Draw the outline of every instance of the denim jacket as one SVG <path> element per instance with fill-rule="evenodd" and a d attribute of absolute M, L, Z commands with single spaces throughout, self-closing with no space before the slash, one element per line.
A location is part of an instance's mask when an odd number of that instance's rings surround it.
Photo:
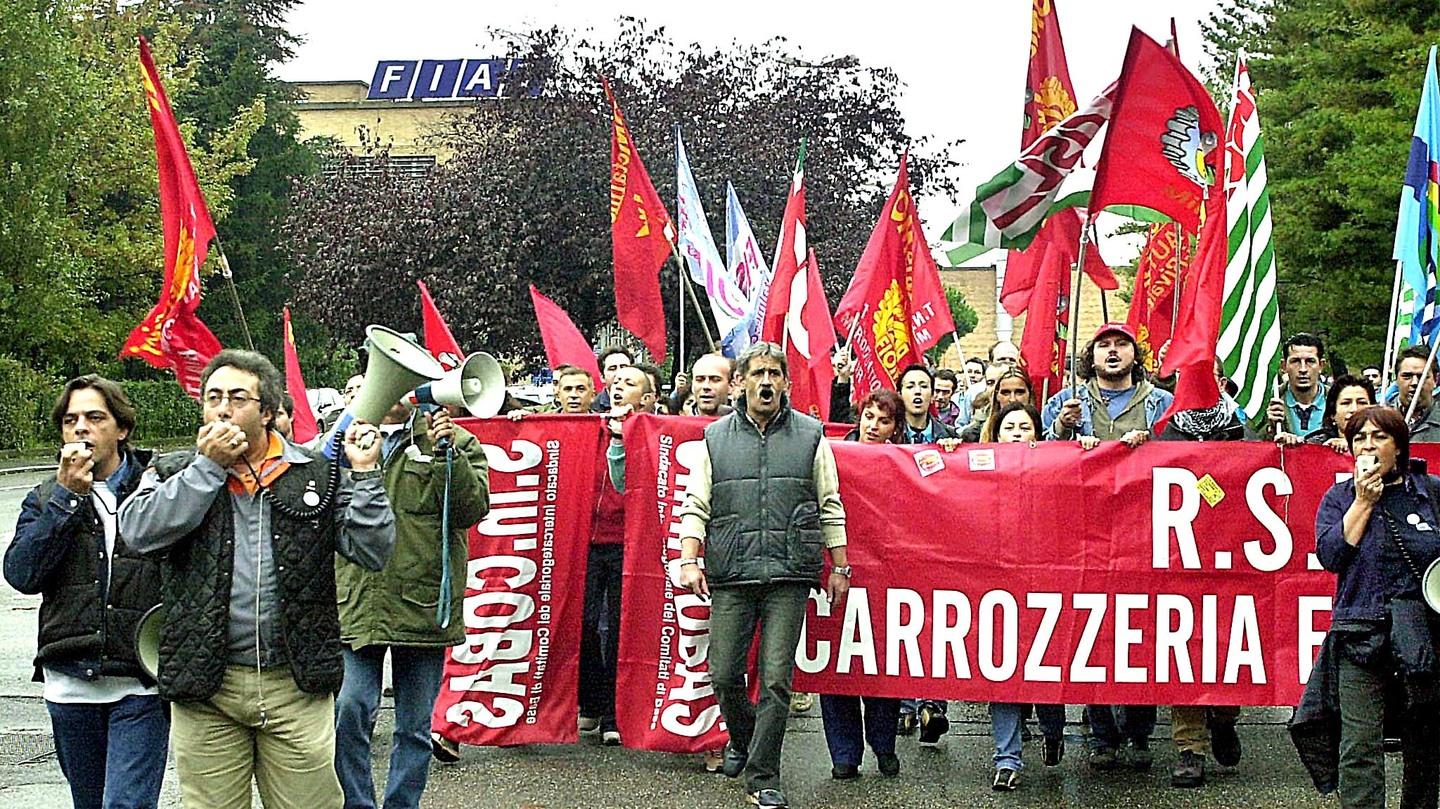
<path fill-rule="evenodd" d="M 1094 407 L 1104 407 L 1097 382 L 1091 380 L 1081 387 L 1077 396 L 1067 387 L 1051 397 L 1046 403 L 1042 413 L 1042 421 L 1047 439 L 1067 440 L 1075 437 L 1096 435 L 1093 411 Z M 1122 421 L 1137 405 L 1143 405 L 1145 429 L 1151 429 L 1173 402 L 1173 396 L 1168 392 L 1154 386 L 1146 379 L 1137 383 L 1134 398 L 1121 417 Z M 1065 431 L 1058 418 L 1064 402 L 1072 398 L 1079 398 L 1081 403 L 1081 420 L 1073 431 Z M 1101 439 L 1118 439 L 1119 435 L 1110 436 L 1100 435 Z"/>

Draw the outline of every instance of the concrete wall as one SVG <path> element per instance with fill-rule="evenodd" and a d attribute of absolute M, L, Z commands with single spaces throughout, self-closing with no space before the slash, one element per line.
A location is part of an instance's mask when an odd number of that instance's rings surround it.
<path fill-rule="evenodd" d="M 367 100 L 368 85 L 362 81 L 301 83 L 297 85 L 306 98 L 294 107 L 300 123 L 302 138 L 319 136 L 333 138 L 348 150 L 361 151 L 362 140 L 390 148 L 390 154 L 397 156 L 432 155 L 442 162 L 453 155 L 453 151 L 440 145 L 433 136 L 442 130 L 451 116 L 465 114 L 476 102 L 467 100 L 407 101 Z"/>
<path fill-rule="evenodd" d="M 941 359 L 942 367 L 961 367 L 961 355 L 986 357 L 989 349 L 997 340 L 997 315 L 996 266 L 940 270 L 942 285 L 959 289 L 978 316 L 978 324 L 975 330 L 960 340 L 958 350 L 953 345 Z M 1103 321 L 1100 291 L 1087 276 L 1082 282 L 1079 330 L 1083 344 Z M 1128 306 L 1112 292 L 1107 293 L 1110 320 L 1124 320 Z M 1021 342 L 1026 316 L 1022 315 L 1013 321 L 1011 341 L 1017 345 Z"/>

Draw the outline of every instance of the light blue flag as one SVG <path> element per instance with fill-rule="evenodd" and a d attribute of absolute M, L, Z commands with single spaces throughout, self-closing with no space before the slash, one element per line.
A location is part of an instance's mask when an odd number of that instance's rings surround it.
<path fill-rule="evenodd" d="M 728 274 L 746 297 L 746 309 L 737 325 L 726 334 L 722 341 L 722 350 L 725 355 L 733 358 L 754 342 L 758 342 L 764 317 L 764 307 L 771 278 L 771 271 L 764 260 L 761 250 L 743 210 L 733 185 L 727 182 L 726 224 L 727 264 Z"/>
<path fill-rule="evenodd" d="M 1413 292 L 1413 301 L 1410 340 L 1415 343 L 1433 338 L 1440 327 L 1440 314 L 1436 307 L 1437 287 L 1436 269 L 1440 261 L 1440 245 L 1436 242 L 1440 229 L 1440 165 L 1437 161 L 1437 152 L 1440 148 L 1440 85 L 1437 81 L 1436 48 L 1432 46 L 1429 59 L 1401 194 L 1393 256 L 1401 264 L 1403 285 Z"/>

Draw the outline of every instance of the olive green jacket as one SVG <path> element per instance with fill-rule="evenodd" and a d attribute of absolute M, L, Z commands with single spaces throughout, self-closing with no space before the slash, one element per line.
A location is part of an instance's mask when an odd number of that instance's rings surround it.
<path fill-rule="evenodd" d="M 444 453 L 435 454 L 422 416 L 415 417 L 415 433 L 402 432 L 398 444 L 389 445 L 382 461 L 385 488 L 395 515 L 395 547 L 387 565 L 378 572 L 369 571 L 336 556 L 336 588 L 343 643 L 354 649 L 375 645 L 446 647 L 459 643 L 464 636 L 463 605 L 470 528 L 484 518 L 489 506 L 488 468 L 481 443 L 467 431 L 457 427 L 450 496 L 450 576 L 451 620 L 444 630 L 435 623 L 442 573 L 441 515 L 445 482 Z"/>

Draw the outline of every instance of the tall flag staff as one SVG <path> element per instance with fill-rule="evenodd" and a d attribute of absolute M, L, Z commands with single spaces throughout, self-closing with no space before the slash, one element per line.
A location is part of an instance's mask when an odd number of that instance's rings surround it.
<path fill-rule="evenodd" d="M 1427 339 L 1431 348 L 1426 368 L 1433 368 L 1440 329 L 1440 314 L 1436 306 L 1437 266 L 1440 262 L 1440 153 L 1440 86 L 1437 82 L 1436 47 L 1431 47 L 1400 200 L 1393 254 L 1404 286 L 1413 291 L 1409 340 L 1413 344 Z M 1384 371 L 1388 374 L 1400 346 L 1397 336 L 1390 350 Z M 1418 397 L 1412 397 L 1406 421 L 1411 420 Z M 1397 298 L 1403 300 L 1405 293 L 1403 287 Z M 1399 318 L 1408 314 L 1401 310 Z"/>

